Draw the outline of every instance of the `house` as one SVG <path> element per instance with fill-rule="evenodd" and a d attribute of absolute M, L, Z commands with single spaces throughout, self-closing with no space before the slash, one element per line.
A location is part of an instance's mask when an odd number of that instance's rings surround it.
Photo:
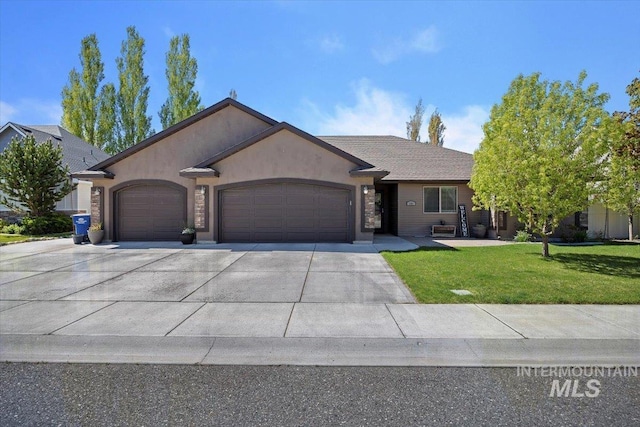
<path fill-rule="evenodd" d="M 98 148 L 89 144 L 80 138 L 72 134 L 62 127 L 55 125 L 21 125 L 13 122 L 9 122 L 0 128 L 0 152 L 4 151 L 14 137 L 22 138 L 32 134 L 37 142 L 44 142 L 48 140 L 62 147 L 63 163 L 69 166 L 70 171 L 80 170 L 94 165 L 108 158 L 110 156 Z M 71 214 L 90 211 L 91 195 L 91 181 L 74 179 L 74 183 L 77 184 L 76 188 L 63 199 L 56 204 L 56 210 L 66 214 Z M 0 218 L 6 218 L 14 215 L 10 208 L 0 204 Z"/>
<path fill-rule="evenodd" d="M 629 235 L 628 229 L 629 225 L 628 216 L 611 210 L 599 202 L 596 202 L 588 207 L 588 232 L 591 237 L 595 237 L 621 239 L 628 239 Z M 634 235 L 638 235 L 640 228 L 640 215 L 634 215 L 633 220 L 633 225 Z"/>
<path fill-rule="evenodd" d="M 181 228 L 188 223 L 196 227 L 199 241 L 232 242 L 371 242 L 375 232 L 403 235 L 430 235 L 432 225 L 458 223 L 458 204 L 466 204 L 470 225 L 488 219 L 486 212 L 472 211 L 471 192 L 468 186 L 473 162 L 472 155 L 390 136 L 315 137 L 285 122 L 278 122 L 232 99 L 228 98 L 102 162 L 74 173 L 75 178 L 93 181 L 91 220 L 105 223 L 106 240 L 178 240 Z"/>

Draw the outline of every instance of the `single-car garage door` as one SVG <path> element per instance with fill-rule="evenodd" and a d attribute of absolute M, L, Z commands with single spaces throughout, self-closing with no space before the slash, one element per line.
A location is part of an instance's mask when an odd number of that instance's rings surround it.
<path fill-rule="evenodd" d="M 180 232 L 186 221 L 186 192 L 184 188 L 165 184 L 145 184 L 126 187 L 116 193 L 117 227 L 117 240 L 150 241 L 172 241 L 179 240 Z"/>
<path fill-rule="evenodd" d="M 351 190 L 345 188 L 320 185 L 293 183 L 270 183 L 222 190 L 219 195 L 220 241 L 227 242 L 352 242 Z"/>

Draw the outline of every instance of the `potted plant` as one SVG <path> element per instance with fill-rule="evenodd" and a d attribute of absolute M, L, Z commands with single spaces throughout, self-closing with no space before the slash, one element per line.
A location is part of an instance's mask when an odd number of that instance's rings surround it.
<path fill-rule="evenodd" d="M 190 225 L 184 227 L 181 234 L 180 239 L 183 244 L 193 244 L 193 243 L 195 239 L 195 235 L 196 231 L 194 226 Z"/>
<path fill-rule="evenodd" d="M 473 231 L 474 234 L 476 238 L 484 238 L 486 231 L 486 227 L 483 223 L 478 223 L 472 227 Z"/>
<path fill-rule="evenodd" d="M 101 221 L 97 223 L 93 224 L 89 227 L 88 232 L 88 237 L 91 243 L 95 245 L 101 243 L 104 237 L 104 231 L 103 226 Z"/>

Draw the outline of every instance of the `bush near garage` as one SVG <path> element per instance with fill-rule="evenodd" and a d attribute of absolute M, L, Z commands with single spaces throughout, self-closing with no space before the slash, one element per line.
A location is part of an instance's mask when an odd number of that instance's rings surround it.
<path fill-rule="evenodd" d="M 72 220 L 69 216 L 57 213 L 54 213 L 46 216 L 36 217 L 31 217 L 27 216 L 22 219 L 22 226 L 24 229 L 23 234 L 32 235 L 38 235 L 71 232 L 73 229 L 73 224 Z"/>

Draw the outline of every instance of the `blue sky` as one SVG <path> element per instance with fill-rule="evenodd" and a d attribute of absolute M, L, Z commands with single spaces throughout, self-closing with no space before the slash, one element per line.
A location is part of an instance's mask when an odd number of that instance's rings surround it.
<path fill-rule="evenodd" d="M 161 129 L 157 113 L 166 97 L 165 56 L 171 35 L 190 34 L 192 52 L 199 64 L 197 87 L 206 107 L 226 97 L 232 88 L 238 92 L 238 100 L 277 120 L 286 121 L 315 135 L 342 134 L 391 134 L 406 137 L 405 124 L 420 96 L 427 107 L 425 121 L 436 106 L 446 124 L 445 147 L 472 152 L 482 139 L 481 125 L 488 119 L 490 107 L 499 101 L 511 82 L 519 73 L 542 72 L 544 78 L 555 80 L 575 80 L 582 69 L 588 71 L 588 82 L 595 82 L 612 97 L 606 108 L 611 111 L 628 109 L 628 98 L 623 90 L 640 71 L 640 2 L 629 1 L 551 2 L 327 2 L 91 1 L 30 1 L 0 0 L 0 125 L 9 120 L 24 124 L 53 124 L 61 122 L 60 94 L 72 67 L 79 67 L 80 39 L 96 32 L 105 66 L 106 81 L 117 81 L 115 62 L 128 25 L 134 25 L 146 42 L 145 68 L 151 88 L 149 111 L 156 131 Z"/>

